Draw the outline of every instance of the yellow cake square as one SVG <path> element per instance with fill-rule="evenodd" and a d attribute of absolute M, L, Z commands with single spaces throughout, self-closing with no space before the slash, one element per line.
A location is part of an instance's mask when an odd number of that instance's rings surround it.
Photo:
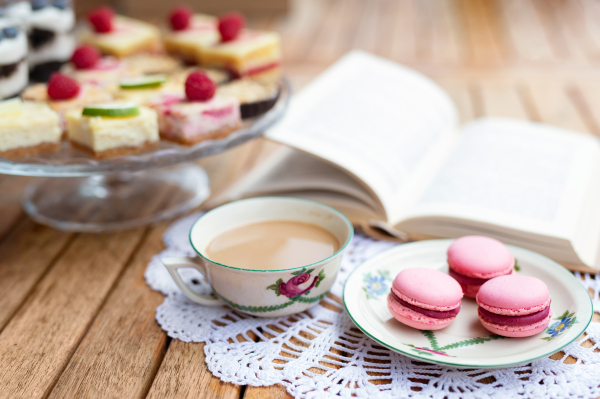
<path fill-rule="evenodd" d="M 69 140 L 73 146 L 92 154 L 96 157 L 101 158 L 123 155 L 141 151 L 158 145 L 159 139 L 157 112 L 147 107 L 140 107 L 137 115 L 122 117 L 92 116 L 84 116 L 81 110 L 67 112 L 67 128 Z M 131 107 L 131 104 L 122 104 L 123 107 Z M 110 105 L 118 106 L 118 102 Z"/>
<path fill-rule="evenodd" d="M 220 35 L 217 26 L 217 18 L 203 14 L 195 14 L 191 17 L 189 25 L 186 29 L 180 30 L 169 30 L 164 34 L 163 41 L 165 50 L 171 54 L 180 57 L 189 63 L 200 63 L 204 49 L 217 43 L 220 41 Z"/>
<path fill-rule="evenodd" d="M 280 43 L 280 37 L 278 33 L 253 30 L 243 30 L 235 40 L 217 43 L 205 49 L 199 61 L 205 66 L 218 67 L 228 70 L 235 78 L 246 77 L 263 81 L 277 81 L 280 77 L 281 52 Z"/>
<path fill-rule="evenodd" d="M 160 46 L 160 30 L 153 25 L 142 21 L 118 15 L 114 17 L 113 23 L 114 27 L 112 31 L 105 33 L 99 33 L 94 31 L 90 26 L 86 26 L 83 31 L 81 37 L 82 42 L 97 46 L 104 54 L 119 57 L 124 57 L 136 53 L 146 51 L 156 51 Z"/>
<path fill-rule="evenodd" d="M 57 150 L 60 145 L 62 130 L 59 125 L 59 116 L 46 103 L 40 102 L 21 101 L 20 99 L 13 99 L 0 102 L 0 157 L 15 158 Z"/>

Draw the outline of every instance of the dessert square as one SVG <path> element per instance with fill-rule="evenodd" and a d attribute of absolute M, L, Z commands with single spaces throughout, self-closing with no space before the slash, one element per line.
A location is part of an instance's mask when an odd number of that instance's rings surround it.
<path fill-rule="evenodd" d="M 89 153 L 98 158 L 103 158 L 124 155 L 142 151 L 157 146 L 159 141 L 158 124 L 156 111 L 146 107 L 134 107 L 139 109 L 138 115 L 119 117 L 97 116 L 84 116 L 81 110 L 74 110 L 67 113 L 67 128 L 69 140 L 74 147 Z M 123 107 L 132 107 L 132 104 L 122 104 Z M 121 106 L 117 102 L 112 106 Z"/>
<path fill-rule="evenodd" d="M 22 98 L 25 100 L 42 102 L 46 102 L 52 110 L 56 111 L 60 118 L 60 125 L 62 130 L 66 132 L 66 113 L 71 110 L 76 109 L 80 109 L 84 106 L 90 104 L 103 103 L 113 100 L 112 94 L 103 88 L 90 84 L 82 84 L 79 92 L 73 99 L 59 100 L 51 100 L 48 95 L 47 84 L 38 83 L 28 87 L 22 94 Z"/>
<path fill-rule="evenodd" d="M 119 57 L 125 57 L 135 53 L 147 51 L 153 51 L 157 50 L 160 44 L 160 32 L 158 28 L 148 23 L 122 16 L 114 16 L 113 21 L 113 27 L 111 31 L 104 33 L 95 32 L 91 27 L 87 26 L 84 30 L 81 37 L 82 42 L 97 46 L 104 54 Z"/>
<path fill-rule="evenodd" d="M 85 69 L 78 69 L 71 63 L 66 64 L 61 68 L 61 72 L 71 77 L 80 82 L 90 84 L 101 87 L 114 90 L 118 85 L 119 79 L 124 78 L 138 76 L 143 73 L 126 61 L 110 56 L 104 56 L 94 65 Z"/>
<path fill-rule="evenodd" d="M 185 90 L 183 81 L 177 80 L 173 80 L 164 75 L 155 75 L 151 76 L 145 76 L 134 78 L 120 80 L 120 86 L 118 90 L 115 94 L 115 98 L 121 101 L 134 103 L 141 105 L 148 105 L 152 103 L 158 98 L 164 95 L 177 96 L 182 96 Z M 158 83 L 152 84 L 153 81 Z"/>
<path fill-rule="evenodd" d="M 59 125 L 59 117 L 57 113 L 51 110 L 46 103 L 23 101 L 17 98 L 0 102 L 0 157 L 9 158 L 17 158 L 57 150 L 60 145 L 62 131 Z"/>
<path fill-rule="evenodd" d="M 220 35 L 217 26 L 217 19 L 211 16 L 202 14 L 194 14 L 191 18 L 188 27 L 182 30 L 168 30 L 163 38 L 164 47 L 167 52 L 171 54 L 179 57 L 191 64 L 198 62 L 202 57 L 204 49 L 215 44 L 220 41 Z"/>
<path fill-rule="evenodd" d="M 205 49 L 199 61 L 204 65 L 218 67 L 225 69 L 231 73 L 235 78 L 246 77 L 263 81 L 277 81 L 281 76 L 280 68 L 281 60 L 280 37 L 277 33 L 251 30 L 243 30 L 237 38 L 230 41 L 217 43 Z"/>
<path fill-rule="evenodd" d="M 224 138 L 241 127 L 241 120 L 238 100 L 232 96 L 223 96 L 217 95 L 207 101 L 187 101 L 183 96 L 162 96 L 162 97 L 151 106 L 158 111 L 158 121 L 161 138 L 187 145 L 195 144 L 201 141 Z"/>

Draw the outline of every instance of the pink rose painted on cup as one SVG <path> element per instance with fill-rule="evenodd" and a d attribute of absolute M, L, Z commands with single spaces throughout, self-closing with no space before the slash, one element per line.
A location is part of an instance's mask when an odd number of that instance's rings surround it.
<path fill-rule="evenodd" d="M 277 296 L 283 295 L 288 298 L 292 298 L 306 294 L 314 287 L 318 287 L 323 279 L 325 279 L 324 270 L 321 270 L 318 275 L 311 279 L 311 273 L 315 270 L 313 269 L 308 270 L 304 269 L 291 273 L 295 276 L 291 278 L 285 283 L 281 278 L 276 283 L 267 287 L 267 289 L 274 290 Z"/>
<path fill-rule="evenodd" d="M 319 278 L 317 275 L 313 280 L 311 284 L 307 288 L 303 288 L 300 286 L 310 280 L 310 274 L 305 272 L 288 280 L 286 283 L 282 282 L 279 285 L 279 289 L 281 294 L 289 298 L 292 298 L 296 296 L 301 295 L 313 288 Z"/>

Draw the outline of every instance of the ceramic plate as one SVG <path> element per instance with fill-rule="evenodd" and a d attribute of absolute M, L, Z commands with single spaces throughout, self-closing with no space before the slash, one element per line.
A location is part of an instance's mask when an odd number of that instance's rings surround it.
<path fill-rule="evenodd" d="M 354 323 L 366 334 L 385 347 L 421 361 L 468 368 L 495 368 L 524 363 L 552 354 L 577 339 L 586 329 L 592 318 L 593 310 L 591 299 L 584 288 L 570 272 L 555 262 L 541 255 L 518 247 L 508 246 L 517 261 L 517 273 L 537 277 L 548 285 L 552 300 L 551 306 L 553 315 L 548 328 L 542 333 L 526 338 L 505 338 L 491 333 L 482 326 L 477 315 L 477 305 L 474 299 L 463 297 L 461 310 L 454 322 L 444 329 L 436 331 L 420 331 L 401 324 L 392 317 L 387 307 L 387 299 L 393 279 L 401 270 L 417 267 L 430 268 L 447 272 L 446 251 L 453 240 L 433 240 L 405 244 L 383 252 L 367 260 L 353 271 L 344 287 L 344 304 Z"/>

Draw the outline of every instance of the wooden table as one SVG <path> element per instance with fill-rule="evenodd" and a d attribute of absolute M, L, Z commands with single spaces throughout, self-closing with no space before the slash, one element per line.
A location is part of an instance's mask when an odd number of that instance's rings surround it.
<path fill-rule="evenodd" d="M 160 238 L 168 223 L 112 234 L 75 234 L 59 232 L 30 222 L 20 209 L 19 200 L 22 189 L 32 179 L 2 175 L 0 179 L 0 398 L 74 397 L 161 398 L 208 397 L 231 398 L 287 397 L 284 387 L 255 388 L 222 383 L 206 369 L 202 344 L 186 343 L 168 338 L 155 321 L 155 310 L 164 297 L 147 286 L 142 275 L 150 258 L 164 248 Z M 463 122 L 476 117 L 489 115 L 518 117 L 600 135 L 600 3 L 593 0 L 426 0 L 298 0 L 287 17 L 267 17 L 250 21 L 251 26 L 278 29 L 283 35 L 285 68 L 298 89 L 349 49 L 361 48 L 404 63 L 434 78 L 451 94 L 459 108 Z M 219 190 L 268 150 L 269 144 L 259 140 L 203 162 L 216 182 L 213 189 Z"/>

